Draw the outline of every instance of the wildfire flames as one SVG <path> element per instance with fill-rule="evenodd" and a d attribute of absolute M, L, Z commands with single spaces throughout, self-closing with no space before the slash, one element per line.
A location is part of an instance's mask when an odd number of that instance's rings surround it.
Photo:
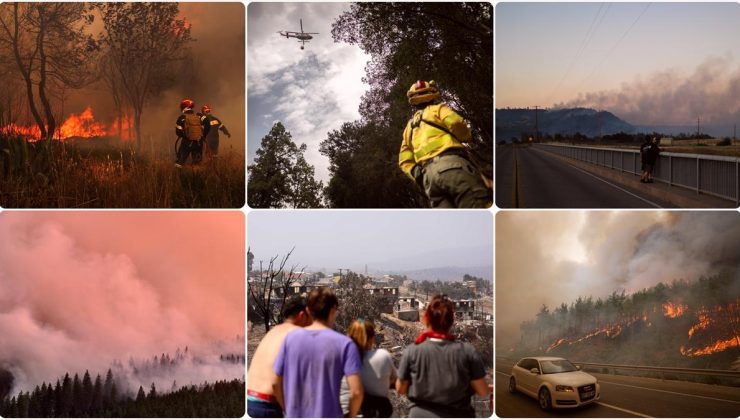
<path fill-rule="evenodd" d="M 96 121 L 91 107 L 88 106 L 81 114 L 72 114 L 61 124 L 55 130 L 54 138 L 60 140 L 65 140 L 73 137 L 88 138 L 92 138 L 106 136 L 117 136 L 120 128 L 121 134 L 123 140 L 130 140 L 131 119 L 126 116 L 119 121 L 117 117 L 109 127 L 102 123 Z M 41 139 L 41 132 L 37 125 L 25 126 L 17 125 L 12 123 L 0 128 L 0 133 L 7 136 L 21 136 L 30 141 L 37 141 Z"/>
<path fill-rule="evenodd" d="M 624 328 L 626 328 L 640 320 L 647 322 L 648 319 L 647 314 L 639 317 L 634 317 L 621 322 L 612 323 L 602 328 L 597 329 L 580 338 L 573 340 L 569 340 L 565 338 L 560 338 L 552 344 L 546 349 L 546 354 L 565 343 L 569 345 L 579 343 L 586 340 L 603 334 L 609 338 L 615 338 L 621 334 Z"/>
<path fill-rule="evenodd" d="M 697 313 L 698 322 L 692 326 L 688 331 L 689 341 L 704 337 L 709 338 L 710 344 L 702 346 L 696 349 L 692 347 L 681 346 L 680 351 L 682 355 L 690 357 L 702 356 L 711 354 L 721 352 L 734 347 L 740 347 L 740 337 L 735 332 L 740 324 L 740 298 L 733 303 L 729 303 L 726 307 L 719 305 L 709 309 L 704 308 L 700 309 Z M 716 337 L 716 330 L 724 337 Z"/>
<path fill-rule="evenodd" d="M 682 316 L 685 312 L 688 306 L 681 304 L 674 304 L 670 302 L 667 302 L 662 305 L 663 306 L 664 316 L 671 318 L 676 318 Z"/>

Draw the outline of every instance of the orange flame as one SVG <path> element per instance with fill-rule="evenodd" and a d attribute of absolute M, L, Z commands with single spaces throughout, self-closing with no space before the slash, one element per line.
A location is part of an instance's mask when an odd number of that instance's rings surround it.
<path fill-rule="evenodd" d="M 698 356 L 707 355 L 714 353 L 723 351 L 733 347 L 740 347 L 740 338 L 736 337 L 728 339 L 719 340 L 712 344 L 696 350 L 689 348 L 688 350 L 682 345 L 680 349 L 682 355 L 692 357 Z"/>
<path fill-rule="evenodd" d="M 735 332 L 735 327 L 740 321 L 740 298 L 733 303 L 729 303 L 726 307 L 719 305 L 709 309 L 703 308 L 697 312 L 698 322 L 688 330 L 688 334 L 689 340 L 696 339 L 700 340 L 708 336 L 711 340 L 709 345 L 697 346 L 698 348 L 681 346 L 680 351 L 682 355 L 690 357 L 702 356 L 724 351 L 730 348 L 736 347 L 740 347 L 740 338 Z"/>
<path fill-rule="evenodd" d="M 73 137 L 90 138 L 105 136 L 116 136 L 118 133 L 118 125 L 122 124 L 122 140 L 130 140 L 130 126 L 131 128 L 130 116 L 125 115 L 121 122 L 114 120 L 109 130 L 104 123 L 96 122 L 91 106 L 87 106 L 81 114 L 71 114 L 62 124 L 58 126 L 55 132 L 54 138 L 62 141 Z M 32 142 L 42 139 L 40 129 L 35 125 L 23 126 L 11 123 L 3 127 L 0 127 L 0 134 L 7 136 L 21 136 Z"/>
<path fill-rule="evenodd" d="M 683 304 L 674 304 L 670 302 L 667 302 L 662 305 L 663 306 L 664 316 L 671 318 L 675 318 L 679 317 L 683 315 L 687 309 L 687 306 Z"/>
<path fill-rule="evenodd" d="M 72 137 L 98 137 L 106 135 L 106 131 L 104 125 L 95 121 L 91 107 L 88 106 L 80 115 L 71 114 L 58 129 L 58 138 L 65 139 Z"/>

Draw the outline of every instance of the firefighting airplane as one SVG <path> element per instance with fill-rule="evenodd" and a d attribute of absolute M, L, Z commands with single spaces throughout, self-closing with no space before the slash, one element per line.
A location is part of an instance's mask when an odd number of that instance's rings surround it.
<path fill-rule="evenodd" d="M 285 36 L 287 38 L 294 37 L 292 38 L 297 38 L 299 43 L 302 43 L 300 49 L 303 50 L 306 42 L 308 42 L 314 37 L 310 36 L 317 33 L 303 32 L 302 23 L 302 19 L 300 19 L 300 24 L 301 30 L 300 32 L 290 31 L 277 31 L 281 36 Z"/>

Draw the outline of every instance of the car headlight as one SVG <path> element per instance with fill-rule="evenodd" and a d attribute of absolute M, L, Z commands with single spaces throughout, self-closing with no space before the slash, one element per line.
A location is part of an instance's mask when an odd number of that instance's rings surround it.
<path fill-rule="evenodd" d="M 561 385 L 556 385 L 556 387 L 555 388 L 557 392 L 574 392 L 574 391 L 573 387 L 569 386 Z"/>

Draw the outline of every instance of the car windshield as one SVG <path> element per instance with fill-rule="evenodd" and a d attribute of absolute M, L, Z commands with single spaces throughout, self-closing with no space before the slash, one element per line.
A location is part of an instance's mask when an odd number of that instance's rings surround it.
<path fill-rule="evenodd" d="M 540 363 L 542 370 L 542 374 L 548 374 L 568 372 L 577 371 L 576 367 L 570 362 L 567 360 L 541 360 Z"/>

